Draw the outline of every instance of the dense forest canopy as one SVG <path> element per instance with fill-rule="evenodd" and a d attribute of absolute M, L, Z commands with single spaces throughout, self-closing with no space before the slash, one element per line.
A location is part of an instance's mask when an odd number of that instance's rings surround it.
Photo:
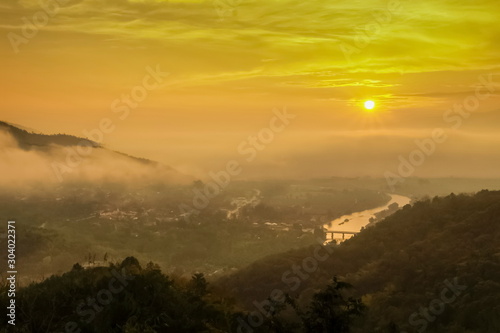
<path fill-rule="evenodd" d="M 500 192 L 482 191 L 474 195 L 451 195 L 417 202 L 413 206 L 409 205 L 372 227 L 366 228 L 363 232 L 335 247 L 332 253 L 309 277 L 301 279 L 299 288 L 292 290 L 293 284 L 284 283 L 284 273 L 314 254 L 314 246 L 276 255 L 260 260 L 228 277 L 224 277 L 218 282 L 221 289 L 228 289 L 250 309 L 254 309 L 253 301 L 266 299 L 273 289 L 277 288 L 308 301 L 308 295 L 327 284 L 331 276 L 337 275 L 355 286 L 357 294 L 368 307 L 365 322 L 356 332 L 397 332 L 401 331 L 416 332 L 500 332 L 500 305 L 498 301 L 500 293 Z M 448 295 L 446 291 L 450 284 L 457 286 L 459 295 L 442 309 L 436 310 L 441 315 L 425 317 L 425 308 L 440 305 L 441 293 Z"/>

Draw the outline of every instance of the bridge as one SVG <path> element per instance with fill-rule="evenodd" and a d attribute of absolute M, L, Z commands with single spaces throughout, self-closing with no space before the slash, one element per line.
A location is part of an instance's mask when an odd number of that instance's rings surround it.
<path fill-rule="evenodd" d="M 345 235 L 355 235 L 359 233 L 359 231 L 325 231 L 326 236 L 326 240 L 334 240 L 334 234 L 342 234 L 342 239 L 345 240 Z M 332 234 L 331 235 L 329 239 L 328 234 Z"/>

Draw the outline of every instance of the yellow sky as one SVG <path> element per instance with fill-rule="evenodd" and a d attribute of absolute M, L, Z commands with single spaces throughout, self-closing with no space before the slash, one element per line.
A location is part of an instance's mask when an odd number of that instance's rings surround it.
<path fill-rule="evenodd" d="M 44 0 L 44 10 L 38 0 L 3 0 L 0 6 L 0 31 L 1 81 L 0 119 L 48 133 L 62 132 L 82 136 L 84 130 L 95 128 L 103 118 L 112 118 L 117 128 L 104 138 L 104 144 L 116 150 L 161 161 L 197 175 L 222 168 L 228 160 L 238 158 L 237 145 L 269 124 L 274 108 L 285 108 L 297 118 L 244 168 L 243 179 L 263 175 L 298 177 L 338 175 L 380 175 L 397 167 L 399 155 L 408 155 L 415 147 L 415 138 L 428 138 L 436 127 L 448 130 L 449 138 L 417 171 L 416 175 L 472 175 L 499 176 L 500 67 L 500 2 L 496 0 L 461 1 L 451 0 L 390 1 L 260 0 L 173 1 L 143 0 Z M 119 120 L 110 105 L 142 83 L 150 67 L 169 72 L 161 87 L 150 91 L 125 120 Z M 499 83 L 459 127 L 452 130 L 453 122 L 442 119 L 445 112 L 475 94 L 480 76 Z M 378 103 L 373 113 L 366 113 L 361 106 L 368 98 Z M 25 24 L 36 19 L 42 22 L 35 35 Z"/>

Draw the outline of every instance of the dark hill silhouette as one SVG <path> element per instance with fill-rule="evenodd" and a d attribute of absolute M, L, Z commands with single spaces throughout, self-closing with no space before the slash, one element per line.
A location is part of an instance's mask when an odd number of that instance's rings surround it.
<path fill-rule="evenodd" d="M 83 143 L 90 144 L 92 147 L 104 149 L 116 154 L 129 158 L 142 163 L 160 166 L 160 163 L 144 158 L 132 156 L 125 153 L 107 149 L 103 145 L 88 139 L 66 134 L 54 134 L 50 135 L 38 133 L 20 128 L 22 126 L 11 124 L 0 120 L 0 129 L 12 135 L 12 136 L 17 142 L 20 148 L 25 150 L 38 149 L 42 149 L 50 147 L 51 145 L 68 146 L 75 146 L 80 145 Z M 170 170 L 175 170 L 168 166 L 162 165 L 163 168 Z"/>
<path fill-rule="evenodd" d="M 26 151 L 34 151 L 42 153 L 42 156 L 46 156 L 49 162 L 56 161 L 56 157 L 52 153 L 56 150 L 67 147 L 74 147 L 80 145 L 90 146 L 102 154 L 98 155 L 107 157 L 108 161 L 123 160 L 141 164 L 146 167 L 151 167 L 150 175 L 164 175 L 175 182 L 184 183 L 192 181 L 194 178 L 188 175 L 183 174 L 171 167 L 158 162 L 143 158 L 133 156 L 120 152 L 108 149 L 104 145 L 88 139 L 66 134 L 56 134 L 48 135 L 39 133 L 21 128 L 22 126 L 11 124 L 0 120 L 0 132 L 6 132 L 15 140 L 19 149 Z M 107 166 L 103 164 L 101 169 L 105 170 Z M 65 150 L 59 156 L 65 156 Z M 60 163 L 64 163 L 64 160 L 59 160 Z M 113 173 L 112 169 L 107 172 Z"/>
<path fill-rule="evenodd" d="M 319 269 L 309 274 L 301 269 L 305 277 L 293 282 L 300 281 L 300 287 L 293 291 L 283 279 L 284 274 L 292 270 L 293 265 L 303 266 L 304 259 L 314 257 L 314 246 L 264 258 L 230 276 L 221 278 L 216 284 L 222 290 L 227 290 L 249 309 L 255 310 L 254 301 L 261 302 L 268 298 L 274 288 L 306 300 L 309 293 L 323 287 L 334 274 L 355 286 L 359 294 L 366 302 L 369 309 L 365 327 L 359 332 L 415 332 L 425 328 L 425 332 L 500 332 L 500 229 L 500 193 L 483 190 L 475 195 L 451 195 L 418 202 L 412 206 L 408 205 L 396 213 L 341 244 L 330 248 L 333 252 L 325 261 L 319 263 Z M 441 316 L 432 315 L 432 320 L 425 320 L 419 311 L 428 307 L 431 302 L 437 305 L 448 283 L 456 283 L 462 286 L 452 304 L 445 304 Z M 298 275 L 288 274 L 287 280 Z M 410 316 L 416 312 L 413 319 L 410 324 Z"/>
<path fill-rule="evenodd" d="M 94 147 L 102 147 L 99 144 L 90 140 L 66 134 L 60 134 L 48 135 L 31 132 L 20 128 L 6 122 L 0 121 L 0 129 L 9 133 L 15 138 L 19 145 L 19 147 L 26 150 L 38 147 L 46 147 L 50 145 L 71 146 L 75 146 L 82 143 L 83 141 L 90 144 Z"/>

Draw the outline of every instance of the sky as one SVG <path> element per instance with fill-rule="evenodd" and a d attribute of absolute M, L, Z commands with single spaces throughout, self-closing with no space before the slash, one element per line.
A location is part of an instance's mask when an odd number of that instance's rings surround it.
<path fill-rule="evenodd" d="M 46 134 L 63 133 L 92 138 L 104 119 L 112 123 L 99 138 L 106 147 L 130 154 L 156 160 L 198 177 L 226 168 L 228 161 L 239 160 L 243 166 L 242 179 L 269 178 L 303 178 L 337 176 L 383 176 L 390 172 L 399 175 L 403 159 L 413 167 L 412 176 L 500 177 L 499 123 L 500 119 L 500 2 L 496 0 L 459 1 L 453 0 L 386 1 L 372 0 L 327 1 L 323 0 L 175 0 L 3 0 L 0 4 L 0 35 L 1 79 L 0 119 Z M 277 114 L 285 114 L 289 115 L 277 132 L 269 128 Z M 366 110 L 362 104 L 371 99 L 377 104 L 373 110 Z M 443 133 L 437 141 L 433 136 L 436 131 Z"/>

